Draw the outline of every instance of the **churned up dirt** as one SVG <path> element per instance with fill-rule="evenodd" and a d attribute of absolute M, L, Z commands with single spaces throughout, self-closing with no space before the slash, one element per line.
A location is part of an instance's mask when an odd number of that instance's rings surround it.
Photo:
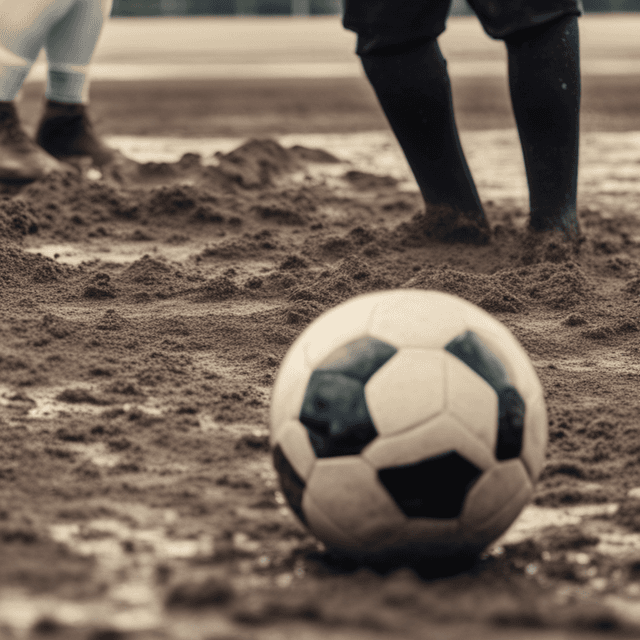
<path fill-rule="evenodd" d="M 102 174 L 92 169 L 23 186 L 3 186 L 0 206 L 0 637 L 225 639 L 272 638 L 566 638 L 597 634 L 636 635 L 640 630 L 640 270 L 640 219 L 631 189 L 627 209 L 605 204 L 583 204 L 580 213 L 583 236 L 576 246 L 526 232 L 526 211 L 507 199 L 486 202 L 493 233 L 485 246 L 441 242 L 418 195 L 390 174 L 365 171 L 322 149 L 255 139 L 210 160 L 189 152 L 176 162 L 140 164 L 122 157 Z M 498 542 L 469 570 L 449 576 L 424 576 L 409 567 L 381 571 L 339 563 L 294 519 L 279 491 L 268 448 L 269 392 L 281 359 L 298 333 L 324 310 L 359 293 L 398 287 L 439 290 L 457 294 L 491 312 L 511 329 L 529 353 L 545 388 L 550 420 L 548 459 L 532 506 L 507 538 Z"/>

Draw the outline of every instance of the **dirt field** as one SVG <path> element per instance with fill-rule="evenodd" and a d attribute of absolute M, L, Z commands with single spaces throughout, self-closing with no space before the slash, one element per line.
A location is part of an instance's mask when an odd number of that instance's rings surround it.
<path fill-rule="evenodd" d="M 0 638 L 221 640 L 458 638 L 536 640 L 638 636 L 640 629 L 640 427 L 637 396 L 640 379 L 640 80 L 637 74 L 585 74 L 580 210 L 584 238 L 577 249 L 526 235 L 526 184 L 503 77 L 456 75 L 454 82 L 464 144 L 494 231 L 489 247 L 439 244 L 429 236 L 413 180 L 368 88 L 361 79 L 103 81 L 94 83 L 92 97 L 99 130 L 128 157 L 104 172 L 51 178 L 23 188 L 4 187 L 0 212 Z M 401 567 L 384 573 L 339 562 L 303 530 L 283 502 L 268 451 L 269 392 L 280 361 L 295 336 L 320 312 L 358 293 L 396 287 L 432 288 L 459 294 L 492 312 L 512 330 L 530 354 L 546 391 L 550 422 L 549 456 L 532 506 L 468 571 L 436 577 Z M 590 18 L 585 56 L 602 61 L 611 21 Z M 38 117 L 42 88 L 29 83 L 20 109 L 30 127 Z M 640 58 L 636 39 L 619 37 L 619 60 Z M 475 59 L 472 47 L 458 59 Z"/>

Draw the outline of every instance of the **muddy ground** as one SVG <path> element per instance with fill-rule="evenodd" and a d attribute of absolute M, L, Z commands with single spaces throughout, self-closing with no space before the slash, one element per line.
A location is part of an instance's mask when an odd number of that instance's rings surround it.
<path fill-rule="evenodd" d="M 636 78 L 586 78 L 580 217 L 584 235 L 578 248 L 526 234 L 526 195 L 515 133 L 509 128 L 505 87 L 478 95 L 478 82 L 457 80 L 463 137 L 494 232 L 488 247 L 438 241 L 426 221 L 421 200 L 367 87 L 350 81 L 283 81 L 279 83 L 95 83 L 93 93 L 98 128 L 129 155 L 105 170 L 55 176 L 22 188 L 3 188 L 0 212 L 0 637 L 86 639 L 419 638 L 567 638 L 595 636 L 637 637 L 640 632 L 640 214 L 640 126 Z M 298 524 L 280 494 L 268 449 L 269 392 L 281 358 L 300 331 L 322 311 L 358 293 L 397 287 L 433 288 L 458 294 L 491 311 L 515 333 L 530 355 L 546 391 L 551 427 L 547 462 L 532 505 L 510 531 L 465 572 L 436 577 L 401 567 L 384 573 L 338 561 Z M 31 127 L 40 108 L 40 94 L 30 85 L 20 109 Z M 150 144 L 127 135 L 192 136 L 193 148 L 180 141 Z M 201 136 L 237 136 L 251 141 L 201 141 Z"/>

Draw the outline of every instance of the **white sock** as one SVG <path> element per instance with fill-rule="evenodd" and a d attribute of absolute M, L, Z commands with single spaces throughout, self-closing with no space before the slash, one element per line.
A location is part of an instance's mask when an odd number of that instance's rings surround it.
<path fill-rule="evenodd" d="M 86 101 L 88 90 L 87 69 L 104 22 L 110 14 L 112 0 L 0 0 L 0 100 L 12 100 L 43 46 L 46 48 L 50 68 L 47 97 L 55 101 L 77 103 Z"/>
<path fill-rule="evenodd" d="M 89 84 L 88 73 L 91 59 L 104 23 L 110 14 L 113 0 L 76 0 L 64 17 L 49 29 L 46 39 L 45 46 L 49 63 L 49 71 L 46 98 L 53 101 L 68 103 L 84 103 L 88 102 Z"/>
<path fill-rule="evenodd" d="M 46 92 L 46 98 L 49 100 L 62 103 L 84 103 L 88 102 L 88 92 L 89 84 L 87 74 L 88 65 L 74 65 L 55 62 L 50 62 L 48 76 Z"/>

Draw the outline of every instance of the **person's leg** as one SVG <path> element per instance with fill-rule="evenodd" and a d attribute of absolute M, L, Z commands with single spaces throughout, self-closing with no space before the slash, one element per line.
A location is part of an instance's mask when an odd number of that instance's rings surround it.
<path fill-rule="evenodd" d="M 356 53 L 360 56 L 366 75 L 371 83 L 389 123 L 397 138 L 421 190 L 427 209 L 425 220 L 430 235 L 446 240 L 486 241 L 489 236 L 488 225 L 461 147 L 454 118 L 450 83 L 445 62 L 437 43 L 437 38 L 444 31 L 451 0 L 431 0 L 424 2 L 413 0 L 344 0 L 343 25 L 358 34 Z"/>
<path fill-rule="evenodd" d="M 46 150 L 57 158 L 90 157 L 95 164 L 101 165 L 112 159 L 114 152 L 103 144 L 95 132 L 89 119 L 87 106 L 89 91 L 89 64 L 103 26 L 111 11 L 112 0 L 76 0 L 70 10 L 50 28 L 46 38 L 46 48 L 49 66 L 45 111 L 37 131 L 37 142 Z"/>
<path fill-rule="evenodd" d="M 360 55 L 364 69 L 375 91 L 384 112 L 402 148 L 417 181 L 427 206 L 427 217 L 430 207 L 451 208 L 451 217 L 458 219 L 458 232 L 451 239 L 479 241 L 478 232 L 486 240 L 487 225 L 481 203 L 460 144 L 454 117 L 450 82 L 445 61 L 435 39 L 409 45 L 383 48 L 372 54 Z M 465 235 L 459 225 L 460 214 L 471 222 Z"/>
<path fill-rule="evenodd" d="M 10 180 L 27 181 L 37 179 L 52 171 L 63 169 L 58 162 L 29 139 L 20 124 L 14 101 L 31 67 L 44 43 L 48 28 L 66 12 L 75 0 L 0 0 L 0 180 L 5 181 Z"/>
<path fill-rule="evenodd" d="M 538 26 L 518 31 L 504 38 L 508 51 L 510 88 L 512 103 L 522 147 L 530 194 L 530 228 L 537 231 L 556 230 L 568 238 L 576 238 L 580 232 L 576 209 L 579 138 L 579 114 L 581 90 L 579 56 L 579 42 L 577 16 L 569 15 Z"/>
<path fill-rule="evenodd" d="M 0 101 L 5 102 L 12 102 L 16 97 L 33 64 L 34 60 L 19 55 L 10 50 L 2 41 L 2 36 L 0 31 Z"/>

